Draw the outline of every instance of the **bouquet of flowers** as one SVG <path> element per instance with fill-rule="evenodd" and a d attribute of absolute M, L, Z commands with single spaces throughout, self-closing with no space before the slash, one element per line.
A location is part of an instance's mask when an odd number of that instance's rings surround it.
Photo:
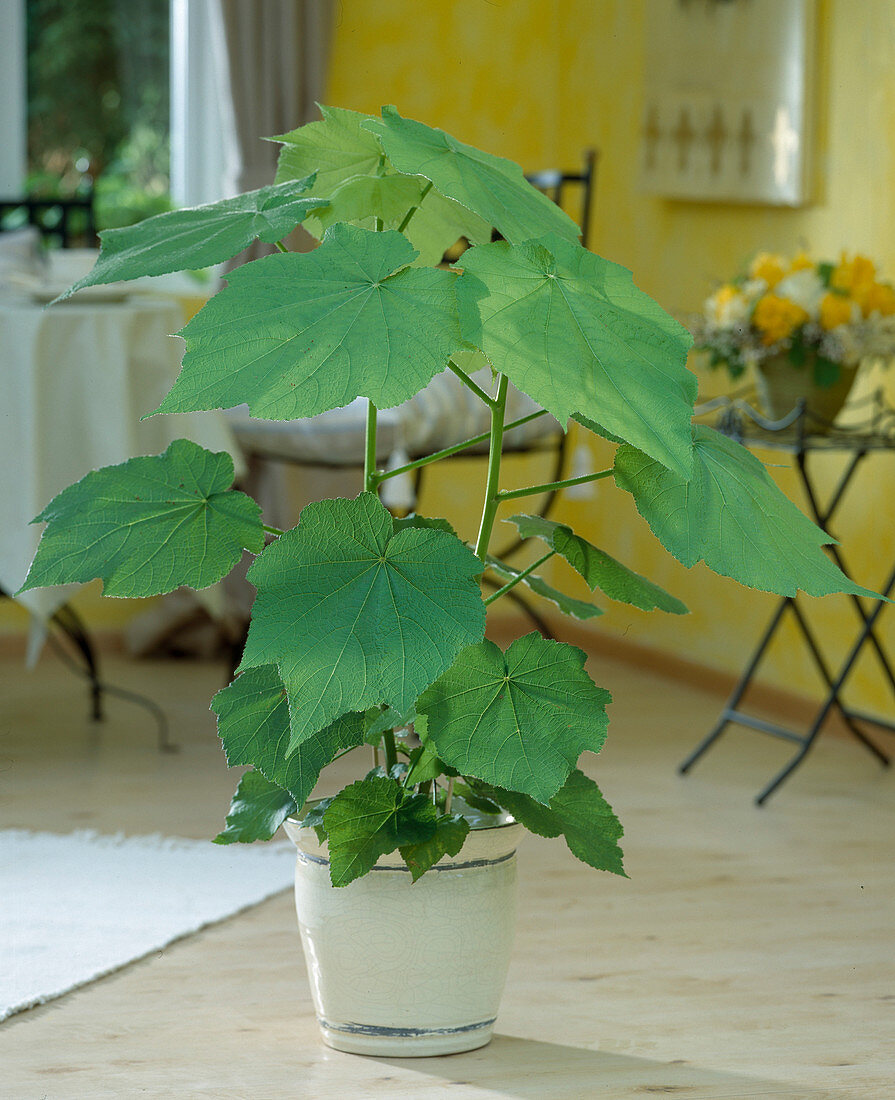
<path fill-rule="evenodd" d="M 697 349 L 708 351 L 710 367 L 726 366 L 732 378 L 738 378 L 750 365 L 760 368 L 766 360 L 785 358 L 795 368 L 813 367 L 813 383 L 824 388 L 838 382 L 843 367 L 855 367 L 865 358 L 889 359 L 895 352 L 895 287 L 878 279 L 874 262 L 863 256 L 842 254 L 838 263 L 817 262 L 801 251 L 791 260 L 776 254 L 760 253 L 752 261 L 746 273 L 720 286 L 705 302 L 703 314 L 691 325 Z"/>

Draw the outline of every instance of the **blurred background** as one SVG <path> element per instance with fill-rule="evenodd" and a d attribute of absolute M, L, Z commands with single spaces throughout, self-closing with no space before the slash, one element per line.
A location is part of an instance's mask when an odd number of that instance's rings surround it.
<path fill-rule="evenodd" d="M 277 146 L 260 140 L 319 117 L 314 101 L 374 113 L 384 104 L 520 164 L 525 172 L 580 171 L 587 149 L 598 155 L 587 236 L 588 248 L 633 270 L 635 282 L 685 323 L 709 295 L 762 251 L 792 256 L 801 249 L 835 262 L 843 251 L 868 255 L 889 278 L 895 269 L 895 10 L 889 0 L 816 0 L 782 5 L 796 22 L 793 38 L 775 38 L 765 23 L 751 40 L 730 41 L 727 9 L 750 8 L 751 0 L 396 0 L 6 0 L 0 7 L 0 199 L 46 200 L 40 248 L 56 248 L 53 229 L 66 200 L 85 200 L 71 215 L 70 244 L 93 247 L 92 230 L 128 225 L 162 210 L 209 201 L 272 182 Z M 683 619 L 608 604 L 605 616 L 580 627 L 601 643 L 645 663 L 728 684 L 738 672 L 777 602 L 773 596 L 747 592 L 698 566 L 688 571 L 666 555 L 623 494 L 587 487 L 562 496 L 552 514 L 682 599 L 693 612 Z M 654 132 L 668 103 L 679 104 L 675 61 L 686 55 L 688 27 L 707 76 L 689 107 L 673 107 L 693 133 L 675 137 L 674 157 L 699 146 L 711 80 L 727 80 L 717 93 L 756 121 L 721 136 L 744 154 L 763 139 L 759 114 L 776 78 L 798 110 L 788 120 L 799 147 L 800 174 L 793 190 L 757 196 L 694 183 L 682 188 L 656 168 Z M 895 553 L 892 453 L 870 455 L 841 505 L 835 525 L 854 577 L 870 587 L 882 584 Z M 426 479 L 418 510 L 452 517 L 467 536 L 475 525 L 483 465 L 473 461 L 452 463 Z M 816 696 L 822 685 L 792 622 L 786 623 L 761 674 L 763 684 L 800 696 Z M 74 595 L 74 605 L 98 636 L 115 635 L 147 610 L 147 602 L 102 601 L 94 584 Z M 303 501 L 325 493 L 356 491 L 353 475 L 292 468 L 277 483 L 293 522 Z M 857 630 L 855 609 L 842 597 L 815 602 L 810 610 L 836 667 Z M 890 710 L 891 688 L 868 653 L 849 682 L 854 705 L 881 715 Z M 0 641 L 11 654 L 20 650 L 29 627 L 28 611 L 8 599 L 0 602 Z M 168 288 L 186 317 L 215 289 L 214 272 Z M 606 465 L 599 439 L 572 432 L 567 470 Z M 792 460 L 777 452 L 758 452 L 784 490 L 806 507 Z M 705 399 L 727 392 L 731 385 L 694 353 L 692 363 Z M 857 380 L 857 396 L 882 388 L 892 399 L 895 374 L 869 364 Z M 551 477 L 543 458 L 528 456 L 508 465 L 508 482 Z M 819 491 L 834 487 L 846 460 L 839 454 L 815 457 Z M 6 203 L 2 228 L 11 235 L 28 223 L 28 209 Z M 587 594 L 561 562 L 552 579 L 578 596 Z M 54 432 L 27 443 L 31 455 L 52 452 Z M 567 209 L 578 220 L 580 198 L 570 192 Z M 21 484 L 22 471 L 6 470 L 8 488 Z M 64 483 L 84 475 L 75 460 Z M 882 633 L 892 639 L 892 623 L 883 618 Z"/>

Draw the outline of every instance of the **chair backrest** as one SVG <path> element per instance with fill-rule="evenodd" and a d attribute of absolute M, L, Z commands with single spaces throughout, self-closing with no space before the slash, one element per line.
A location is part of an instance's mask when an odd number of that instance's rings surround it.
<path fill-rule="evenodd" d="M 64 248 L 94 246 L 98 243 L 92 191 L 86 195 L 73 198 L 46 199 L 29 197 L 15 198 L 0 198 L 0 228 L 15 229 L 27 224 L 37 228 L 46 243 Z"/>
<path fill-rule="evenodd" d="M 525 175 L 528 182 L 546 194 L 558 205 L 562 205 L 569 187 L 580 189 L 580 213 L 577 220 L 581 231 L 581 242 L 587 247 L 593 196 L 595 188 L 598 154 L 595 148 L 585 150 L 583 168 L 579 171 L 546 170 Z"/>

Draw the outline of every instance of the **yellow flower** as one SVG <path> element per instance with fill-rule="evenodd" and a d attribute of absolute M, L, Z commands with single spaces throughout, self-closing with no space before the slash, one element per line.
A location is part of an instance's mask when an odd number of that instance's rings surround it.
<path fill-rule="evenodd" d="M 848 260 L 844 251 L 840 257 L 840 261 L 832 273 L 830 283 L 832 288 L 854 293 L 868 288 L 874 283 L 876 270 L 873 262 L 866 257 L 857 254 L 853 260 Z"/>
<path fill-rule="evenodd" d="M 808 269 L 813 270 L 816 265 L 814 260 L 804 251 L 799 251 L 793 259 L 790 266 L 790 273 Z"/>
<path fill-rule="evenodd" d="M 751 277 L 764 280 L 771 290 L 786 274 L 786 270 L 783 258 L 779 255 L 768 253 L 759 253 L 753 260 L 749 272 Z"/>
<path fill-rule="evenodd" d="M 826 330 L 830 330 L 844 324 L 848 324 L 852 319 L 852 299 L 844 295 L 827 292 L 820 302 L 819 319 L 821 327 Z"/>
<path fill-rule="evenodd" d="M 763 344 L 770 345 L 782 340 L 791 335 L 794 329 L 809 319 L 809 315 L 806 310 L 787 299 L 769 293 L 761 297 L 756 304 L 752 318 L 753 323 L 760 332 Z"/>
<path fill-rule="evenodd" d="M 895 290 L 890 284 L 874 282 L 868 286 L 860 289 L 855 293 L 855 298 L 860 304 L 863 315 L 867 318 L 872 312 L 877 312 L 883 316 L 890 316 L 895 314 Z"/>

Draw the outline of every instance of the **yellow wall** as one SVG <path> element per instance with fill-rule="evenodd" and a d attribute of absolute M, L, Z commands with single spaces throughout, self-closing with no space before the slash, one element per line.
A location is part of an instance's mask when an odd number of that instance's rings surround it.
<path fill-rule="evenodd" d="M 801 209 L 676 202 L 638 195 L 636 185 L 642 94 L 642 35 L 650 0 L 368 0 L 342 0 L 335 39 L 328 102 L 371 112 L 384 103 L 532 168 L 576 165 L 585 146 L 596 145 L 601 151 L 596 207 L 589 244 L 595 251 L 631 268 L 639 285 L 679 317 L 697 310 L 715 279 L 734 273 L 744 258 L 759 249 L 790 251 L 803 245 L 830 257 L 845 248 L 872 254 L 891 278 L 895 273 L 895 64 L 895 7 L 890 0 L 820 0 L 816 114 L 818 169 L 817 202 Z M 774 606 L 775 597 L 745 591 L 699 567 L 687 572 L 658 546 L 624 495 L 602 481 L 589 501 L 565 501 L 559 515 L 604 548 L 680 596 L 693 612 L 684 619 L 611 606 L 596 628 L 728 671 L 738 670 Z M 891 502 L 895 456 L 869 459 L 837 525 L 855 575 L 870 586 L 879 584 L 895 555 Z M 845 596 L 810 602 L 809 613 L 825 635 L 834 666 L 856 632 L 857 617 Z M 814 694 L 819 682 L 790 632 L 762 673 L 767 682 Z M 471 466 L 437 475 L 421 510 L 448 513 L 460 502 L 474 502 L 482 467 Z M 867 659 L 852 682 L 856 705 L 888 711 L 892 697 Z M 785 468 L 772 471 L 781 486 L 801 503 L 794 474 Z M 825 484 L 836 474 L 841 459 L 818 459 Z M 719 376 L 700 374 L 701 389 L 713 394 L 724 387 Z M 889 611 L 881 631 L 892 646 L 895 617 Z M 766 452 L 764 461 L 781 462 L 780 457 Z M 525 475 L 513 468 L 507 480 Z"/>

